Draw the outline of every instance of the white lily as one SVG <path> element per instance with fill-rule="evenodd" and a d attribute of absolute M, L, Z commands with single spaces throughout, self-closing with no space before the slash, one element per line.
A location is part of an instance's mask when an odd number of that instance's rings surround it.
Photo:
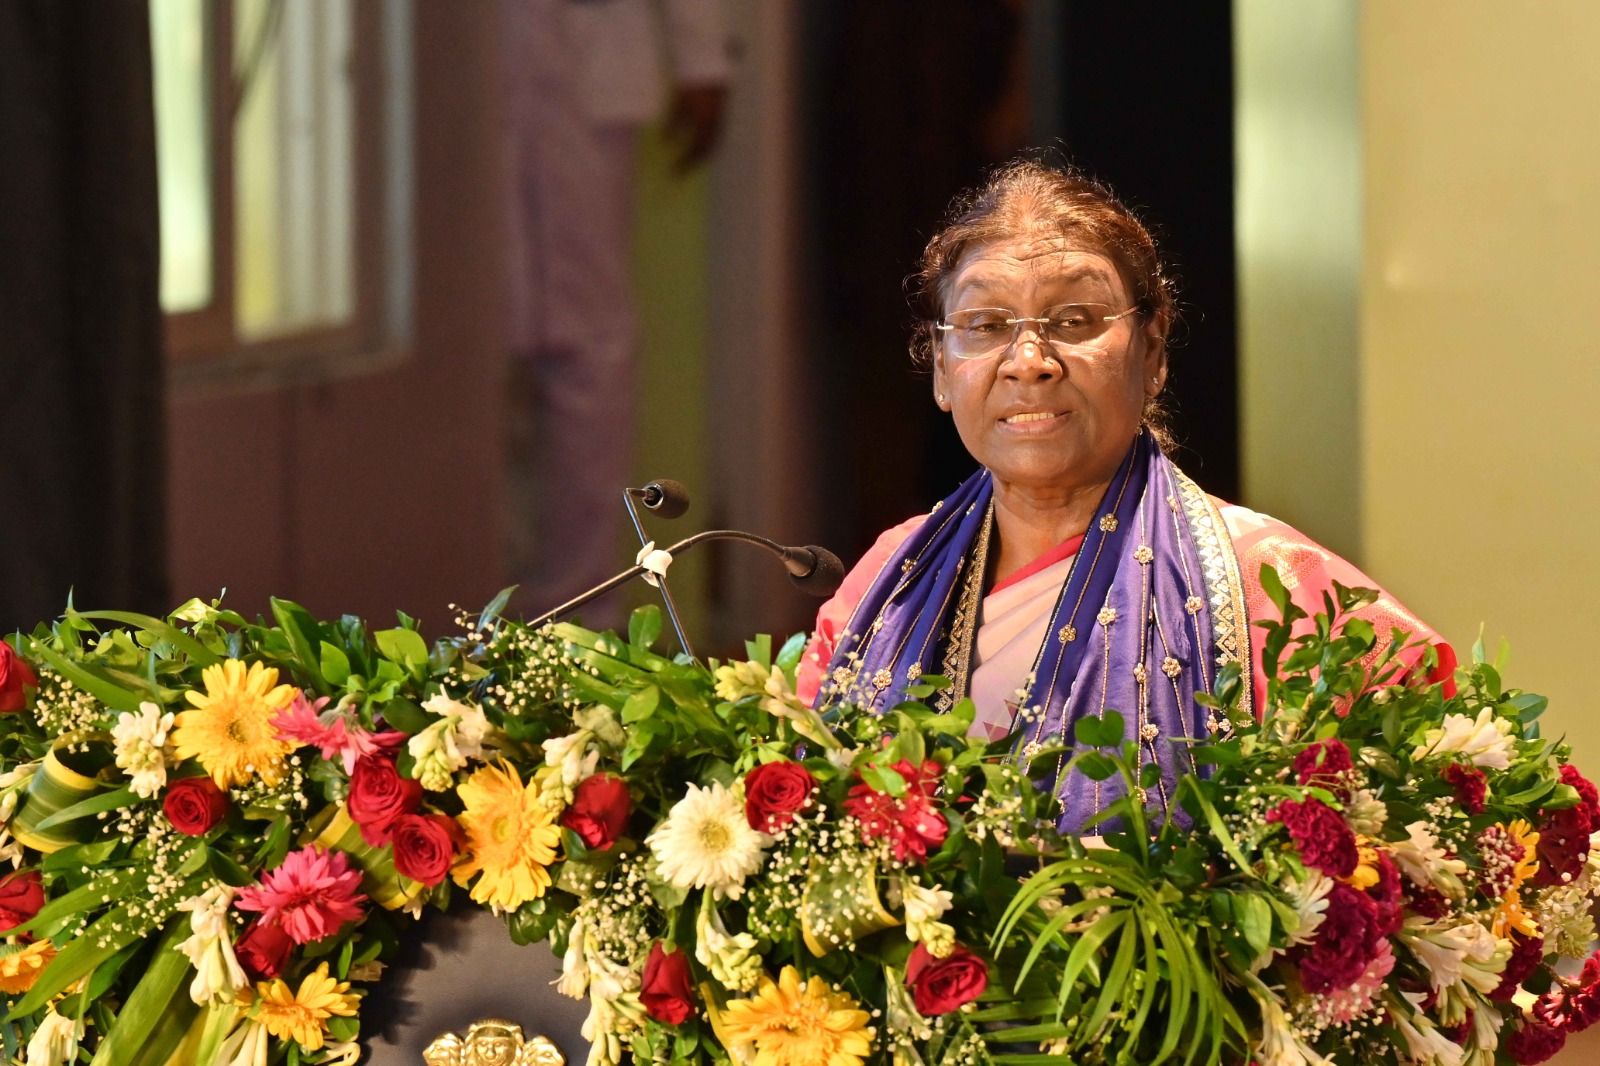
<path fill-rule="evenodd" d="M 711 971 L 713 977 L 726 988 L 740 992 L 751 992 L 758 986 L 763 973 L 762 962 L 756 939 L 749 933 L 730 934 L 712 901 L 710 892 L 702 896 L 702 904 L 697 921 L 695 951 L 697 960 Z"/>
<path fill-rule="evenodd" d="M 1268 987 L 1257 982 L 1249 991 L 1261 1010 L 1263 1032 L 1255 1052 L 1261 1066 L 1333 1066 L 1329 1062 L 1302 1041 L 1290 1024 L 1281 1002 Z"/>
<path fill-rule="evenodd" d="M 1390 1013 L 1406 1044 L 1406 1052 L 1412 1060 L 1432 1066 L 1462 1066 L 1465 1050 L 1441 1032 L 1422 1013 L 1405 1010 L 1390 1000 Z M 1403 998 L 1414 1007 L 1423 998 L 1407 992 Z"/>
<path fill-rule="evenodd" d="M 190 985 L 190 996 L 195 1003 L 203 1005 L 218 997 L 231 1001 L 234 990 L 247 986 L 250 980 L 235 956 L 232 941 L 229 908 L 237 893 L 229 886 L 216 884 L 200 895 L 185 900 L 177 905 L 177 910 L 189 912 L 192 935 L 177 947 L 194 965 L 197 973 Z"/>
<path fill-rule="evenodd" d="M 146 701 L 140 703 L 140 711 L 119 713 L 111 731 L 115 744 L 115 764 L 130 776 L 130 789 L 143 799 L 153 798 L 167 783 L 168 755 L 168 738 L 175 718 L 174 712 L 162 712 L 157 704 Z"/>
<path fill-rule="evenodd" d="M 1428 730 L 1421 745 L 1412 753 L 1414 761 L 1433 755 L 1456 753 L 1464 754 L 1477 767 L 1503 770 L 1507 768 L 1515 741 L 1509 734 L 1512 726 L 1508 719 L 1496 717 L 1492 708 L 1483 708 L 1475 720 L 1465 715 L 1451 714 L 1445 717 L 1442 728 Z"/>
<path fill-rule="evenodd" d="M 1409 839 L 1393 843 L 1390 847 L 1391 856 L 1402 873 L 1418 885 L 1431 887 L 1445 895 L 1459 899 L 1465 888 L 1460 878 L 1467 872 L 1466 862 L 1450 857 L 1439 844 L 1428 822 L 1418 820 L 1406 826 Z"/>
<path fill-rule="evenodd" d="M 1328 905 L 1328 897 L 1334 886 L 1334 881 L 1315 868 L 1307 868 L 1305 880 L 1301 881 L 1287 880 L 1283 887 L 1290 897 L 1290 904 L 1294 907 L 1297 923 L 1294 928 L 1286 930 L 1289 936 L 1288 946 L 1310 943 L 1323 922 Z"/>
<path fill-rule="evenodd" d="M 40 1023 L 27 1044 L 25 1056 L 26 1066 L 65 1066 L 76 1059 L 82 1032 L 82 1023 L 64 1017 L 51 1010 Z"/>

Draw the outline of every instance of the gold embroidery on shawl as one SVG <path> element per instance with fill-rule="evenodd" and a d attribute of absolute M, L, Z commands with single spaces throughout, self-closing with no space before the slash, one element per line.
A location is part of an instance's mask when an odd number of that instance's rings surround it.
<path fill-rule="evenodd" d="M 971 670 L 971 661 L 977 634 L 979 609 L 982 601 L 994 516 L 992 501 L 987 511 L 974 550 L 969 554 L 962 590 L 951 625 L 941 672 L 952 681 L 952 687 L 939 692 L 934 704 L 940 711 L 947 711 L 958 701 L 967 697 Z"/>
<path fill-rule="evenodd" d="M 1218 666 L 1236 662 L 1243 666 L 1241 708 L 1248 712 L 1252 711 L 1253 695 L 1248 627 L 1249 618 L 1237 555 L 1219 510 L 1209 496 L 1186 475 L 1174 468 L 1184 511 L 1188 518 L 1199 557 L 1211 613 Z"/>

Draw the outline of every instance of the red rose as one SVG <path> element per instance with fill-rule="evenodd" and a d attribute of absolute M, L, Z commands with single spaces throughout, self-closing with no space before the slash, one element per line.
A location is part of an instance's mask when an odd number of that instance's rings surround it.
<path fill-rule="evenodd" d="M 293 941 L 277 922 L 268 923 L 258 920 L 251 924 L 234 944 L 235 954 L 241 965 L 254 980 L 267 980 L 277 977 L 285 966 L 293 946 Z"/>
<path fill-rule="evenodd" d="M 877 790 L 863 781 L 853 786 L 844 804 L 845 811 L 859 821 L 867 840 L 889 839 L 896 861 L 925 861 L 929 850 L 943 845 L 949 826 L 933 804 L 942 768 L 938 762 L 927 759 L 919 769 L 903 759 L 892 767 L 906 781 L 907 791 L 899 798 Z"/>
<path fill-rule="evenodd" d="M 1288 829 L 1306 865 L 1314 867 L 1331 877 L 1342 878 L 1350 876 L 1359 864 L 1359 854 L 1354 834 L 1341 815 L 1313 796 L 1303 801 L 1285 801 L 1267 816 L 1267 821 L 1281 821 Z"/>
<path fill-rule="evenodd" d="M 750 771 L 745 778 L 746 799 L 745 810 L 749 827 L 765 833 L 775 834 L 792 822 L 797 812 L 805 807 L 817 785 L 816 778 L 803 766 L 794 762 L 781 761 L 761 765 Z"/>
<path fill-rule="evenodd" d="M 602 851 L 610 849 L 625 828 L 631 809 L 631 800 L 627 784 L 622 778 L 608 774 L 596 774 L 582 780 L 576 787 L 573 800 L 561 816 L 561 824 L 575 833 L 589 849 Z"/>
<path fill-rule="evenodd" d="M 694 1004 L 692 996 L 692 980 L 687 954 L 681 950 L 666 952 L 658 940 L 652 946 L 643 971 L 640 1000 L 646 1011 L 656 1021 L 674 1025 L 680 1024 L 694 1014 Z"/>
<path fill-rule="evenodd" d="M 359 828 L 363 839 L 369 846 L 378 847 L 388 842 L 390 825 L 400 816 L 413 813 L 420 807 L 423 790 L 420 782 L 402 777 L 392 759 L 377 755 L 367 755 L 358 760 L 351 776 L 347 805 L 350 816 Z"/>
<path fill-rule="evenodd" d="M 1487 791 L 1486 776 L 1480 768 L 1452 762 L 1442 773 L 1444 780 L 1452 786 L 1455 798 L 1469 814 L 1476 815 L 1484 813 Z"/>
<path fill-rule="evenodd" d="M 941 959 L 934 956 L 919 942 L 913 950 L 907 964 L 906 985 L 912 989 L 914 1003 L 919 1013 L 930 1017 L 948 1013 L 978 998 L 987 987 L 987 968 L 983 960 L 967 949 L 957 945 L 949 956 Z"/>
<path fill-rule="evenodd" d="M 6 933 L 33 918 L 45 903 L 41 875 L 35 870 L 13 872 L 0 882 L 0 933 Z"/>
<path fill-rule="evenodd" d="M 1348 790 L 1348 784 L 1342 776 L 1353 770 L 1353 762 L 1348 747 L 1338 738 L 1327 738 L 1309 746 L 1297 755 L 1292 765 L 1299 785 L 1321 787 L 1342 795 Z"/>
<path fill-rule="evenodd" d="M 1537 1018 L 1524 1016 L 1521 1021 L 1511 1032 L 1504 1045 L 1512 1060 L 1520 1066 L 1532 1066 L 1546 1061 L 1562 1050 L 1566 1041 L 1565 1031 Z"/>
<path fill-rule="evenodd" d="M 440 883 L 448 873 L 456 854 L 455 821 L 441 815 L 406 814 L 394 819 L 389 828 L 389 838 L 392 845 L 395 868 L 401 875 L 431 887 Z"/>
<path fill-rule="evenodd" d="M 25 706 L 25 687 L 38 687 L 37 677 L 27 662 L 22 659 L 11 645 L 0 639 L 0 713 L 13 713 L 23 710 Z"/>
<path fill-rule="evenodd" d="M 225 817 L 229 808 L 228 794 L 206 776 L 180 779 L 171 785 L 163 802 L 164 812 L 173 826 L 185 835 L 200 836 L 208 832 Z"/>
<path fill-rule="evenodd" d="M 1306 991 L 1316 995 L 1347 988 L 1361 976 L 1374 959 L 1384 938 L 1378 927 L 1378 904 L 1364 893 L 1343 884 L 1336 884 L 1330 893 L 1324 919 L 1311 945 L 1298 951 L 1295 958 Z"/>

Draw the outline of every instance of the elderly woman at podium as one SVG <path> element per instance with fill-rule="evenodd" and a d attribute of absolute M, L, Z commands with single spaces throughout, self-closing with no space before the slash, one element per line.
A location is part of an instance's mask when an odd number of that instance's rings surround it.
<path fill-rule="evenodd" d="M 1274 567 L 1296 604 L 1315 614 L 1334 585 L 1376 587 L 1361 571 L 1280 521 L 1208 496 L 1169 459 L 1160 401 L 1168 375 L 1167 337 L 1175 316 L 1174 292 L 1148 230 L 1108 190 L 1076 174 L 1021 161 L 959 201 L 948 223 L 930 240 L 911 282 L 919 325 L 913 355 L 932 372 L 933 397 L 981 468 L 931 511 L 885 531 L 822 610 L 799 679 L 802 697 L 823 705 L 842 700 L 888 708 L 923 674 L 942 674 L 954 683 L 941 699 L 972 698 L 977 710 L 972 732 L 995 739 L 1013 734 L 1024 757 L 1071 736 L 1074 721 L 1113 708 L 1124 715 L 1129 735 L 1165 772 L 1157 803 L 1165 806 L 1184 759 L 1181 741 L 1226 727 L 1194 697 L 1214 690 L 1220 668 L 1236 662 L 1250 678 L 1240 698 L 1259 708 L 1266 683 L 1251 622 L 1277 614 L 1262 585 L 1262 566 Z M 1429 680 L 1448 680 L 1456 661 L 1448 645 L 1385 593 L 1359 612 L 1385 641 L 1395 628 L 1413 634 L 1413 664 L 1431 642 L 1438 654 Z M 1113 797 L 1114 781 L 1097 784 L 1074 773 L 1057 780 L 1064 829 L 1077 830 Z"/>

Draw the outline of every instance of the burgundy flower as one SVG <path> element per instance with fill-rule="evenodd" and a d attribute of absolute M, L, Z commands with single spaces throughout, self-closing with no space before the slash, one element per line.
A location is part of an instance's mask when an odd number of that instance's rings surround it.
<path fill-rule="evenodd" d="M 278 923 L 258 919 L 251 924 L 234 944 L 234 949 L 237 959 L 253 980 L 269 980 L 278 976 L 286 963 L 293 946 L 293 941 Z"/>
<path fill-rule="evenodd" d="M 1307 747 L 1296 756 L 1293 767 L 1299 785 L 1321 787 L 1342 795 L 1348 791 L 1348 785 L 1343 776 L 1353 769 L 1353 761 L 1349 750 L 1343 741 L 1336 738 L 1326 738 Z"/>
<path fill-rule="evenodd" d="M 916 1009 L 925 1016 L 932 1017 L 948 1013 L 978 998 L 987 987 L 987 968 L 983 960 L 966 948 L 956 945 L 950 955 L 942 959 L 935 957 L 919 942 L 913 949 L 907 965 L 906 984 L 912 991 Z"/>
<path fill-rule="evenodd" d="M 1315 995 L 1347 988 L 1361 977 L 1378 953 L 1378 948 L 1384 937 L 1378 928 L 1378 906 L 1367 894 L 1343 884 L 1336 884 L 1330 893 L 1324 919 L 1312 943 L 1299 951 L 1296 958 L 1305 990 Z"/>
<path fill-rule="evenodd" d="M 1376 905 L 1376 928 L 1381 936 L 1390 936 L 1397 932 L 1403 924 L 1403 906 L 1402 879 L 1398 868 L 1386 852 L 1379 851 L 1377 861 L 1378 883 L 1367 890 Z"/>
<path fill-rule="evenodd" d="M 400 816 L 416 812 L 420 806 L 423 790 L 420 782 L 401 777 L 394 760 L 380 755 L 368 755 L 359 759 L 351 776 L 347 806 L 351 818 L 358 826 L 363 839 L 370 847 L 379 847 L 388 841 L 390 825 Z"/>
<path fill-rule="evenodd" d="M 27 662 L 20 657 L 8 642 L 0 639 L 0 713 L 13 713 L 23 710 L 26 704 L 25 688 L 38 686 L 37 676 Z"/>
<path fill-rule="evenodd" d="M 1520 1066 L 1530 1066 L 1547 1061 L 1563 1049 L 1567 1036 L 1565 1031 L 1535 1017 L 1524 1016 L 1505 1040 L 1504 1045 L 1512 1060 Z"/>
<path fill-rule="evenodd" d="M 920 768 L 903 759 L 892 767 L 906 781 L 907 789 L 903 796 L 895 797 L 861 782 L 853 786 L 844 804 L 845 810 L 859 821 L 868 840 L 889 839 L 896 861 L 925 861 L 929 850 L 943 845 L 949 827 L 932 802 L 943 769 L 935 760 L 926 760 Z"/>
<path fill-rule="evenodd" d="M 44 897 L 41 874 L 36 870 L 26 870 L 12 873 L 0 881 L 0 933 L 6 933 L 33 918 L 44 905 Z"/>
<path fill-rule="evenodd" d="M 1267 815 L 1267 821 L 1282 821 L 1297 846 L 1306 865 L 1316 868 L 1331 877 L 1344 878 L 1352 874 L 1359 862 L 1359 854 L 1354 834 L 1341 814 L 1314 797 L 1309 797 L 1303 801 L 1285 801 Z"/>
<path fill-rule="evenodd" d="M 1490 1000 L 1509 1001 L 1521 986 L 1541 965 L 1545 953 L 1543 939 L 1538 937 L 1528 938 L 1513 936 L 1513 951 L 1505 966 L 1500 984 L 1489 995 Z"/>
<path fill-rule="evenodd" d="M 1536 848 L 1539 864 L 1533 878 L 1535 885 L 1550 886 L 1568 882 L 1580 874 L 1587 860 L 1592 829 L 1588 811 L 1581 805 L 1546 813 L 1539 827 L 1540 838 Z"/>
<path fill-rule="evenodd" d="M 441 815 L 406 814 L 399 817 L 388 827 L 395 867 L 401 875 L 431 887 L 441 883 L 454 862 L 458 832 L 454 820 Z"/>
<path fill-rule="evenodd" d="M 676 1025 L 682 1023 L 694 1014 L 693 985 L 687 954 L 681 950 L 667 952 L 658 940 L 652 946 L 643 971 L 640 995 L 640 1001 L 651 1018 L 662 1023 Z"/>
<path fill-rule="evenodd" d="M 1572 764 L 1562 764 L 1559 770 L 1561 781 L 1575 789 L 1580 795 L 1580 806 L 1588 812 L 1591 823 L 1600 830 L 1600 790 L 1592 783 Z"/>
<path fill-rule="evenodd" d="M 628 787 L 624 779 L 610 774 L 594 774 L 577 784 L 572 802 L 563 813 L 560 820 L 562 825 L 572 830 L 590 850 L 608 851 L 625 828 L 632 807 Z"/>
<path fill-rule="evenodd" d="M 171 785 L 163 801 L 163 810 L 170 823 L 183 834 L 191 836 L 201 836 L 208 832 L 225 817 L 229 808 L 229 796 L 209 777 L 201 776 L 181 779 Z"/>
<path fill-rule="evenodd" d="M 1459 763 L 1453 763 L 1445 768 L 1442 775 L 1445 781 L 1452 786 L 1455 798 L 1470 815 L 1483 814 L 1487 792 L 1486 776 L 1481 769 Z"/>
<path fill-rule="evenodd" d="M 803 766 L 794 762 L 781 761 L 761 765 L 750 771 L 745 778 L 747 820 L 750 827 L 766 833 L 775 834 L 792 822 L 796 814 L 805 807 L 817 785 L 816 778 Z"/>

